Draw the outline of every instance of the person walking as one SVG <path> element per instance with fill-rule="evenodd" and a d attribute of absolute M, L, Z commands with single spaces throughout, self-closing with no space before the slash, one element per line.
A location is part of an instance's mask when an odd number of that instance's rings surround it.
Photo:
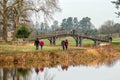
<path fill-rule="evenodd" d="M 40 45 L 42 51 L 44 45 L 44 41 L 42 40 L 40 40 Z"/>
<path fill-rule="evenodd" d="M 37 37 L 34 43 L 35 47 L 36 45 L 36 50 L 40 49 L 39 48 L 39 39 Z"/>
<path fill-rule="evenodd" d="M 66 38 L 65 45 L 66 51 L 68 48 L 68 40 Z"/>
<path fill-rule="evenodd" d="M 62 49 L 64 50 L 65 48 L 65 41 L 63 39 L 61 42 Z"/>

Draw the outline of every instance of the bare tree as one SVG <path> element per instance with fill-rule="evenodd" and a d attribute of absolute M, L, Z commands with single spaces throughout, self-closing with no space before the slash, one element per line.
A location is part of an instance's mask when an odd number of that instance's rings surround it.
<path fill-rule="evenodd" d="M 115 23 L 113 21 L 109 20 L 107 21 L 99 28 L 99 32 L 103 34 L 112 35 L 113 34 L 115 29 L 114 30 L 114 25 Z"/>
<path fill-rule="evenodd" d="M 22 21 L 20 20 L 24 20 L 24 22 L 29 21 L 25 19 L 30 19 L 27 17 L 30 17 L 30 15 L 29 11 L 33 11 L 31 13 L 34 11 L 36 12 L 43 13 L 45 18 L 47 19 L 51 19 L 53 14 L 57 11 L 60 11 L 60 8 L 58 6 L 58 1 L 56 0 L 36 0 L 37 2 L 35 3 L 40 3 L 36 5 L 34 2 L 36 1 L 34 0 L 0 0 L 0 16 L 1 22 L 3 26 L 3 27 L 2 31 L 3 29 L 2 37 L 6 42 L 7 40 L 7 28 L 9 23 L 11 23 L 15 26 L 12 27 L 14 27 L 13 31 L 14 29 L 13 39 L 15 39 L 15 32 L 17 28 Z"/>
<path fill-rule="evenodd" d="M 120 16 L 120 10 L 119 12 L 120 6 L 120 0 L 114 0 L 116 1 L 111 1 L 114 5 L 115 3 L 115 6 L 118 11 L 114 13 L 117 14 L 119 18 Z"/>
<path fill-rule="evenodd" d="M 2 37 L 6 42 L 7 40 L 7 28 L 10 21 L 9 20 L 9 11 L 10 13 L 13 7 L 14 9 L 14 5 L 15 7 L 19 2 L 19 0 L 15 0 L 14 2 L 11 0 L 0 0 L 0 16 L 2 27 L 3 32 L 2 33 Z"/>

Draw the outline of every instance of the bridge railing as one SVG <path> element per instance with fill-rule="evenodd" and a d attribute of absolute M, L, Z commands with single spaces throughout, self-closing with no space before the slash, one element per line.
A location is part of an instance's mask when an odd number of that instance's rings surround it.
<path fill-rule="evenodd" d="M 56 31 L 54 32 L 48 33 L 41 35 L 37 36 L 43 38 L 55 36 L 66 35 L 71 33 L 67 31 Z"/>

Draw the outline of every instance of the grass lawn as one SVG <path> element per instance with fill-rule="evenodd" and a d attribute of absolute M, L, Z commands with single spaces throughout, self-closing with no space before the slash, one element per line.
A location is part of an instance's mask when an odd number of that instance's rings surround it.
<path fill-rule="evenodd" d="M 61 45 L 61 41 L 64 40 L 66 40 L 67 39 L 69 43 L 69 46 L 76 46 L 76 44 L 75 40 L 71 37 L 66 37 L 64 38 L 58 38 L 56 42 L 57 43 L 55 44 L 60 46 Z M 95 43 L 91 40 L 84 39 L 82 42 L 83 45 L 93 44 Z M 48 43 L 50 42 L 46 42 L 44 43 Z"/>
<path fill-rule="evenodd" d="M 80 47 L 76 47 L 75 44 L 76 46 L 75 40 L 71 37 L 66 37 L 64 38 L 58 38 L 56 44 L 56 46 L 50 46 L 50 44 L 48 40 L 44 40 L 45 44 L 45 46 L 43 48 L 44 51 L 62 51 L 61 44 L 61 40 L 62 40 L 65 39 L 63 40 L 68 39 L 69 43 L 69 47 L 68 45 L 69 49 L 69 50 L 73 50 L 77 49 L 77 50 L 82 48 Z M 35 46 L 34 45 L 28 46 L 22 46 L 8 45 L 0 45 L 0 52 L 1 54 L 3 50 L 4 52 L 8 53 L 10 51 L 14 51 L 18 52 L 16 51 L 21 52 L 19 51 L 24 52 L 35 52 L 38 50 L 35 50 Z M 93 45 L 95 43 L 91 40 L 84 39 L 82 44 L 84 45 L 82 46 L 87 45 L 91 45 L 89 44 Z M 120 45 L 120 38 L 116 38 L 118 39 L 114 39 L 112 43 L 112 44 L 116 45 Z M 40 47 L 38 51 L 42 51 L 40 49 Z"/>
<path fill-rule="evenodd" d="M 120 45 L 120 38 L 115 38 L 117 39 L 113 39 L 112 44 L 116 45 Z"/>
<path fill-rule="evenodd" d="M 5 51 L 38 51 L 36 50 L 35 50 L 35 46 L 21 46 L 7 45 L 0 45 L 0 51 L 4 50 Z M 61 48 L 53 46 L 51 46 L 53 47 L 49 46 L 45 46 L 44 45 L 43 50 L 59 50 Z M 39 49 L 40 51 L 40 48 Z"/>

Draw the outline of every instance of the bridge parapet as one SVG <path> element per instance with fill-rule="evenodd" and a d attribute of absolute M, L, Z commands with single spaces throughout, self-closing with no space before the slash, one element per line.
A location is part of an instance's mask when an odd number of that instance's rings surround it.
<path fill-rule="evenodd" d="M 73 34 L 69 31 L 57 31 L 55 32 L 47 33 L 43 35 L 39 35 L 38 37 L 45 38 L 55 36 L 57 37 L 58 36 L 64 35 L 62 36 L 67 35 Z"/>
<path fill-rule="evenodd" d="M 109 41 L 109 38 L 105 36 L 106 37 L 96 36 L 90 35 L 86 34 L 88 35 L 81 33 L 79 33 L 77 32 L 73 34 L 72 32 L 68 31 L 55 31 L 57 32 L 46 33 L 48 34 L 43 34 L 36 36 L 39 38 L 44 38 L 42 39 L 46 38 L 49 38 L 54 36 L 55 37 L 64 36 L 68 35 L 69 36 L 81 36 L 81 37 L 93 40 L 102 41 L 107 41 L 105 42 Z"/>

